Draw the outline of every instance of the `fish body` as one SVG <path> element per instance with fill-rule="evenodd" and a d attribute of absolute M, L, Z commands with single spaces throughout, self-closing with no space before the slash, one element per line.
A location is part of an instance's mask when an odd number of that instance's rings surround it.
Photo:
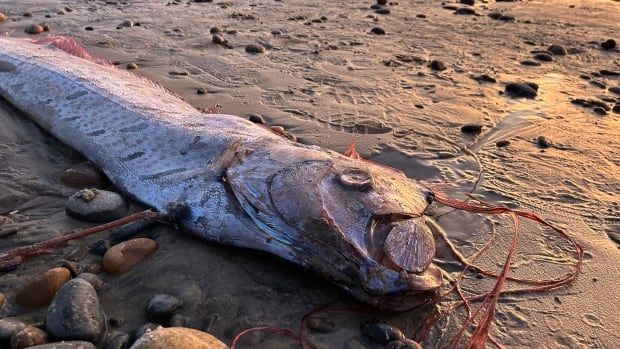
<path fill-rule="evenodd" d="M 435 249 L 432 235 L 424 223 L 424 213 L 429 203 L 429 191 L 400 172 L 372 163 L 350 158 L 329 150 L 289 141 L 265 128 L 235 116 L 216 114 L 204 114 L 156 84 L 107 64 L 99 64 L 67 53 L 50 45 L 41 45 L 17 39 L 0 38 L 0 95 L 59 140 L 78 151 L 104 171 L 114 185 L 127 196 L 163 212 L 179 202 L 186 209 L 180 220 L 183 230 L 204 240 L 267 252 L 324 276 L 363 302 L 390 309 L 408 309 L 430 298 L 442 284 L 441 273 L 432 263 Z"/>

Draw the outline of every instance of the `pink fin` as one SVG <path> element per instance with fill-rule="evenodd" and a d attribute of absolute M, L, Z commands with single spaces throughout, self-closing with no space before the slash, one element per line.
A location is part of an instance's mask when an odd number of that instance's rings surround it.
<path fill-rule="evenodd" d="M 34 41 L 34 43 L 43 45 L 48 45 L 57 48 L 74 56 L 94 62 L 94 63 L 106 66 L 112 66 L 112 64 L 106 60 L 92 55 L 74 39 L 72 38 L 61 36 L 50 36 Z"/>
<path fill-rule="evenodd" d="M 355 147 L 355 141 L 351 141 L 350 145 L 348 147 L 343 154 L 344 156 L 359 160 L 362 160 L 362 158 L 356 150 Z"/>

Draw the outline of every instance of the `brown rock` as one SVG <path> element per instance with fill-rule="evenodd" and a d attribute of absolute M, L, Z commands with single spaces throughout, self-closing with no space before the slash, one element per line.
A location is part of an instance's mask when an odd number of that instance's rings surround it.
<path fill-rule="evenodd" d="M 44 344 L 48 342 L 48 336 L 45 331 L 33 326 L 27 326 L 20 331 L 15 333 L 11 338 L 11 349 L 20 349 L 36 345 Z"/>
<path fill-rule="evenodd" d="M 129 348 L 132 349 L 166 349 L 170 348 L 181 349 L 225 349 L 229 348 L 215 337 L 207 333 L 193 329 L 177 327 L 167 328 L 158 327 L 158 328 L 145 334 Z"/>
<path fill-rule="evenodd" d="M 24 307 L 31 308 L 36 308 L 50 304 L 55 295 L 62 286 L 71 279 L 71 274 L 69 270 L 65 268 L 54 268 L 45 272 L 19 290 L 16 296 L 16 303 Z"/>
<path fill-rule="evenodd" d="M 45 31 L 44 27 L 40 25 L 36 24 L 32 24 L 25 27 L 24 32 L 28 34 L 39 34 Z"/>
<path fill-rule="evenodd" d="M 133 268 L 133 267 L 158 249 L 158 243 L 152 240 L 145 238 L 138 238 L 120 243 L 110 248 L 103 257 L 103 268 L 107 273 L 114 274 L 121 274 L 126 272 Z"/>
<path fill-rule="evenodd" d="M 0 12 L 0 22 L 2 22 L 6 20 L 6 15 L 2 12 Z"/>
<path fill-rule="evenodd" d="M 85 162 L 73 166 L 69 168 L 62 173 L 60 178 L 63 183 L 74 188 L 84 188 L 88 187 L 103 188 L 107 183 L 107 179 L 101 171 L 90 162 Z"/>

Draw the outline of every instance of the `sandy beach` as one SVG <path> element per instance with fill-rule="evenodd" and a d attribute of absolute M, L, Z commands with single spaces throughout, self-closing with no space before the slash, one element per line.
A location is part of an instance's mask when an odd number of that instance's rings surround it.
<path fill-rule="evenodd" d="M 550 292 L 502 297 L 490 334 L 504 348 L 616 348 L 620 339 L 620 302 L 617 296 L 620 279 L 620 50 L 600 46 L 608 39 L 619 40 L 620 2 L 608 0 L 475 1 L 473 7 L 454 1 L 398 1 L 371 8 L 375 1 L 325 1 L 275 0 L 194 2 L 190 1 L 143 1 L 1 0 L 0 11 L 7 15 L 0 28 L 14 37 L 42 37 L 49 34 L 73 37 L 94 54 L 164 86 L 196 107 L 243 117 L 260 114 L 268 126 L 281 126 L 300 142 L 342 151 L 354 140 L 361 157 L 399 169 L 415 180 L 444 183 L 444 192 L 459 199 L 471 198 L 535 211 L 576 238 L 585 250 L 584 268 L 574 284 Z M 229 345 L 236 334 L 248 327 L 269 326 L 296 329 L 305 313 L 323 306 L 363 306 L 327 281 L 267 255 L 197 240 L 160 224 L 136 235 L 156 240 L 160 249 L 128 272 L 118 277 L 101 272 L 101 258 L 88 249 L 107 234 L 82 239 L 25 262 L 15 271 L 0 273 L 0 292 L 7 300 L 0 304 L 0 318 L 14 318 L 28 324 L 43 325 L 47 308 L 26 309 L 13 302 L 17 292 L 36 276 L 69 260 L 85 271 L 98 273 L 105 283 L 98 296 L 107 319 L 120 319 L 107 327 L 108 336 L 117 333 L 130 334 L 148 321 L 144 309 L 153 294 L 170 294 L 184 301 L 178 312 L 188 319 L 188 326 L 208 332 Z M 66 199 L 77 191 L 59 180 L 64 170 L 85 161 L 78 151 L 67 148 L 6 103 L 0 103 L 0 215 L 11 219 L 0 226 L 0 251 L 37 242 L 71 230 L 95 225 L 66 216 Z M 498 237 L 479 262 L 489 269 L 500 270 L 512 234 L 510 219 L 459 212 L 435 203 L 430 213 L 466 257 L 476 252 L 494 230 Z M 319 348 L 384 348 L 363 337 L 359 325 L 368 320 L 390 323 L 412 339 L 432 309 L 400 313 L 376 311 L 319 315 L 330 330 L 309 332 L 309 342 Z M 536 225 L 525 223 L 511 270 L 512 275 L 536 279 L 559 277 L 568 272 L 574 261 L 567 244 Z M 422 343 L 423 348 L 444 348 L 464 316 L 457 311 L 436 327 Z M 271 334 L 250 334 L 239 344 L 241 348 L 294 348 L 294 340 Z M 505 85 L 516 82 L 536 83 L 538 89 L 535 98 L 513 98 Z M 463 282 L 465 292 L 479 293 L 492 287 L 491 280 L 470 277 Z M 437 263 L 450 274 L 460 270 L 440 246 Z M 23 32 L 31 24 L 46 24 L 50 31 L 32 36 Z M 131 203 L 131 211 L 144 208 Z"/>

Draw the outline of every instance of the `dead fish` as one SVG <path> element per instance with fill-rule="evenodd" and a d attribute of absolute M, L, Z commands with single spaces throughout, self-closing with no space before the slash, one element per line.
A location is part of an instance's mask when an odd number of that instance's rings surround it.
<path fill-rule="evenodd" d="M 424 214 L 432 198 L 430 190 L 396 170 L 319 147 L 292 142 L 258 125 L 236 116 L 217 114 L 203 114 L 181 99 L 154 83 L 117 68 L 91 56 L 71 39 L 53 36 L 39 43 L 5 37 L 0 39 L 0 95 L 50 133 L 97 165 L 121 192 L 164 213 L 181 202 L 185 209 L 179 219 L 183 230 L 204 240 L 267 252 L 325 277 L 359 300 L 381 308 L 399 310 L 409 309 L 430 300 L 442 285 L 442 272 L 432 263 L 435 252 L 433 235 L 425 223 Z"/>

